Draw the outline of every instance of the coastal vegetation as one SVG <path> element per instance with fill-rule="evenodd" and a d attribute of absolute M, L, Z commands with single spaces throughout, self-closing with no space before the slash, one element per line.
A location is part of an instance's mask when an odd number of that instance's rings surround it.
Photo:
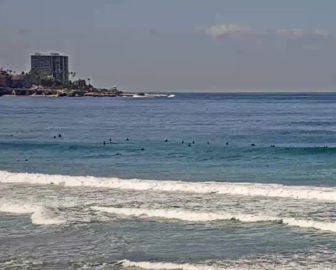
<path fill-rule="evenodd" d="M 110 96 L 110 97 L 123 95 L 123 92 L 114 87 L 109 88 L 111 89 L 97 88 L 91 84 L 91 78 L 74 80 L 76 76 L 76 72 L 69 72 L 69 76 L 71 76 L 73 80 L 61 81 L 55 79 L 51 73 L 46 70 L 37 69 L 33 69 L 26 73 L 17 74 L 15 71 L 0 69 L 0 96 L 6 95 L 21 96 L 60 96 L 79 97 L 83 96 L 102 97 Z"/>

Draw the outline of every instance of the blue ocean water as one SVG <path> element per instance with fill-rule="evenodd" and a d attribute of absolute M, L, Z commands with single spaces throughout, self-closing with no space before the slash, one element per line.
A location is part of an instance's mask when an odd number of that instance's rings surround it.
<path fill-rule="evenodd" d="M 84 98 L 0 97 L 0 267 L 11 269 L 64 269 L 68 268 L 105 269 L 139 268 L 152 269 L 336 269 L 336 212 L 336 93 L 259 94 L 198 94 L 178 93 L 174 98 L 160 97 L 130 98 Z"/>

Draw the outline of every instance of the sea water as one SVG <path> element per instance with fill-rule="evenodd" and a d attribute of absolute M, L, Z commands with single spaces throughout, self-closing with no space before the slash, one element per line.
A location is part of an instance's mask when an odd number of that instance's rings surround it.
<path fill-rule="evenodd" d="M 84 98 L 0 97 L 0 268 L 13 269 L 253 269 L 336 269 L 336 94 L 329 93 L 313 94 L 193 94 L 181 93 L 172 98 L 163 96 L 139 98 Z"/>

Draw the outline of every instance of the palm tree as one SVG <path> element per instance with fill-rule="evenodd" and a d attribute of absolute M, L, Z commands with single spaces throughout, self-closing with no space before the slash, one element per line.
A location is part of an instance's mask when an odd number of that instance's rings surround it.
<path fill-rule="evenodd" d="M 76 72 L 69 72 L 69 75 L 72 76 L 73 79 L 76 75 Z"/>

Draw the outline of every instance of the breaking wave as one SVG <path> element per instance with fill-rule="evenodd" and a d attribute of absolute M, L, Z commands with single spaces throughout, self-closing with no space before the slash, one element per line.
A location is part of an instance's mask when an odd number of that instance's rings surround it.
<path fill-rule="evenodd" d="M 238 220 L 242 222 L 250 222 L 273 221 L 278 221 L 278 218 L 274 218 L 261 216 L 247 215 L 242 214 L 238 215 L 219 213 L 194 212 L 185 210 L 159 209 L 152 209 L 130 208 L 125 208 L 103 207 L 91 207 L 93 210 L 105 212 L 114 214 L 119 215 L 139 217 L 149 217 L 167 219 L 176 219 L 185 221 L 200 222 L 212 221 L 221 220 Z"/>
<path fill-rule="evenodd" d="M 26 204 L 20 204 L 2 203 L 0 206 L 0 212 L 15 214 L 31 214 L 31 220 L 33 224 L 38 225 L 58 225 L 65 224 L 67 221 L 61 214 L 57 209 L 51 207 L 41 206 Z"/>
<path fill-rule="evenodd" d="M 109 178 L 105 178 L 89 176 L 76 176 L 56 175 L 25 173 L 16 173 L 5 171 L 0 171 L 0 183 L 21 183 L 26 184 L 49 185 L 51 184 L 69 187 L 90 187 L 114 189 L 146 191 L 147 190 L 169 192 L 176 192 L 199 193 L 203 194 L 210 193 L 249 196 L 279 197 L 284 198 L 301 199 L 323 201 L 331 201 L 336 202 L 336 187 L 330 187 L 296 186 L 288 186 L 280 184 L 239 183 L 223 182 L 197 182 L 175 181 L 142 180 L 138 179 L 122 179 L 114 177 Z"/>
<path fill-rule="evenodd" d="M 145 269 L 152 269 L 173 270 L 220 270 L 222 269 L 229 270 L 229 268 L 220 268 L 221 267 L 203 265 L 199 264 L 200 265 L 194 264 L 184 263 L 180 263 L 158 262 L 150 262 L 146 261 L 140 262 L 136 262 L 128 260 L 125 259 L 118 262 L 116 264 L 125 267 L 135 267 Z M 230 268 L 231 269 L 233 270 L 233 268 Z"/>
<path fill-rule="evenodd" d="M 336 223 L 334 222 L 323 222 L 311 220 L 301 220 L 293 218 L 283 218 L 282 221 L 282 223 L 287 225 L 292 226 L 304 228 L 311 228 L 313 229 L 325 231 L 336 232 Z"/>
<path fill-rule="evenodd" d="M 30 204 L 16 204 L 5 202 L 1 202 L 0 205 L 0 212 L 10 213 L 15 214 L 30 214 L 38 210 L 39 208 L 38 206 Z"/>
<path fill-rule="evenodd" d="M 40 225 L 61 225 L 66 223 L 67 221 L 56 209 L 45 207 L 41 207 L 31 215 L 31 219 L 33 224 Z"/>
<path fill-rule="evenodd" d="M 324 231 L 336 232 L 336 222 L 325 222 L 313 220 L 299 219 L 289 217 L 271 216 L 263 214 L 226 213 L 224 212 L 204 212 L 192 211 L 184 209 L 171 209 L 131 208 L 101 207 L 102 206 L 91 206 L 89 209 L 94 211 L 113 214 L 119 216 L 143 218 L 153 218 L 169 220 L 178 220 L 190 222 L 201 222 L 222 221 L 226 220 L 237 221 L 245 223 L 268 222 L 279 223 L 293 227 L 313 229 Z M 58 208 L 50 206 L 25 203 L 0 202 L 0 212 L 23 215 L 25 214 L 29 214 L 33 224 L 40 225 L 61 225 L 69 223 L 71 219 L 74 222 L 90 222 L 96 218 L 94 214 L 86 208 L 80 210 L 76 209 L 75 216 L 71 217 L 71 210 L 64 210 L 60 211 Z M 97 219 L 106 221 L 110 219 L 105 216 L 102 218 L 100 217 Z"/>
<path fill-rule="evenodd" d="M 198 263 L 167 262 L 138 261 L 132 261 L 125 259 L 117 262 L 116 265 L 128 268 L 162 270 L 267 270 L 271 269 L 286 270 L 322 270 L 330 270 L 335 269 L 334 262 L 329 262 L 313 261 L 309 258 L 301 258 L 297 254 L 295 258 L 287 259 L 281 256 L 271 257 L 266 257 L 258 259 L 238 259 L 234 261 L 215 261 L 210 263 L 206 261 Z M 307 264 L 302 264 L 303 259 Z M 302 260 L 298 262 L 298 258 Z M 277 262 L 274 261 L 275 258 Z"/>
<path fill-rule="evenodd" d="M 303 220 L 292 218 L 288 218 L 265 216 L 258 215 L 238 214 L 234 214 L 203 212 L 195 212 L 183 210 L 161 209 L 152 209 L 130 208 L 101 207 L 100 207 L 95 206 L 90 208 L 94 210 L 118 215 L 127 216 L 151 218 L 174 219 L 186 221 L 197 222 L 217 221 L 224 220 L 233 220 L 243 222 L 275 222 L 282 223 L 286 225 L 291 226 L 305 228 L 310 228 L 319 230 L 326 231 L 336 232 L 336 223 L 328 222 L 322 222 L 310 220 Z"/>

